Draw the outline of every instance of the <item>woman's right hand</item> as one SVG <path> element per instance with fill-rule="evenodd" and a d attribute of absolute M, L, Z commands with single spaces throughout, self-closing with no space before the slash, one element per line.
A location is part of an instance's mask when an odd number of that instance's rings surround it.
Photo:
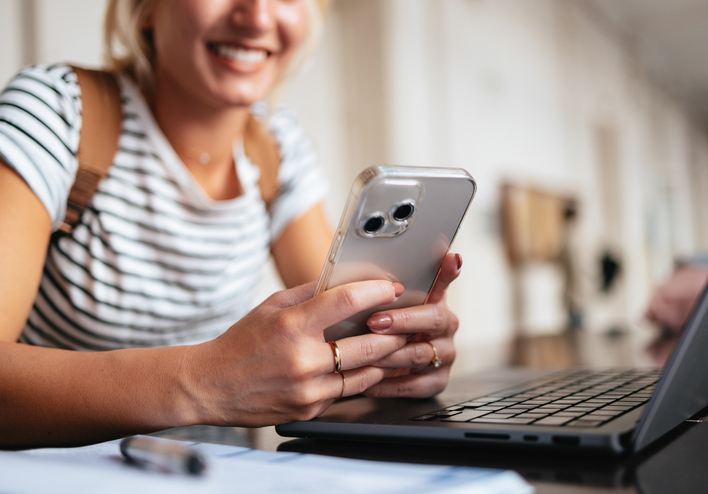
<path fill-rule="evenodd" d="M 231 327 L 226 333 L 209 342 L 189 348 L 182 365 L 187 374 L 188 390 L 196 407 L 197 421 L 206 425 L 259 426 L 283 423 L 295 420 L 308 420 L 320 414 L 343 392 L 343 377 L 334 372 L 334 357 L 332 348 L 324 339 L 323 333 L 326 328 L 365 309 L 394 302 L 402 292 L 402 287 L 385 281 L 369 281 L 340 286 L 314 297 L 315 282 L 274 294 Z M 382 380 L 391 371 L 369 366 L 406 345 L 406 335 L 387 335 L 367 334 L 337 341 L 346 383 L 343 396 L 357 395 Z"/>

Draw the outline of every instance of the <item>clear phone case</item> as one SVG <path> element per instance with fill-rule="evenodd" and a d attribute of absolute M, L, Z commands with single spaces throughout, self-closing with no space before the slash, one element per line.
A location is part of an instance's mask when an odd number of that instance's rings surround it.
<path fill-rule="evenodd" d="M 330 341 L 368 332 L 366 321 L 370 315 L 381 310 L 423 305 L 437 277 L 444 257 L 449 250 L 476 190 L 475 180 L 464 169 L 392 166 L 382 165 L 368 168 L 359 174 L 352 188 L 317 286 L 317 294 L 336 286 L 352 282 L 381 279 L 401 283 L 405 288 L 404 294 L 393 304 L 364 311 L 325 330 L 325 340 Z"/>

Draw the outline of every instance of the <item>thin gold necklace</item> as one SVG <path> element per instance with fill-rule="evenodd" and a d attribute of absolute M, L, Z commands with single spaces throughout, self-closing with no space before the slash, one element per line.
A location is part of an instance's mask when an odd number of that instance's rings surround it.
<path fill-rule="evenodd" d="M 210 153 L 205 151 L 201 151 L 188 145 L 179 139 L 175 138 L 175 141 L 179 143 L 182 148 L 182 152 L 188 157 L 192 159 L 196 160 L 202 164 L 206 165 L 214 161 L 220 161 L 228 156 L 232 154 L 233 151 L 231 150 L 221 156 L 217 157 L 217 159 L 213 159 Z M 179 155 L 179 150 L 175 149 L 178 153 Z"/>

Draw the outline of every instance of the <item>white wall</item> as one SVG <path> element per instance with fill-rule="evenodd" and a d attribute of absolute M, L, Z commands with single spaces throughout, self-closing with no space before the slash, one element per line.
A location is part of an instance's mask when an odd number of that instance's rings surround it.
<path fill-rule="evenodd" d="M 97 65 L 101 63 L 102 49 L 103 16 L 107 0 L 30 0 L 36 4 L 37 62 L 50 63 L 58 61 L 69 61 L 75 63 L 90 65 Z"/>
<path fill-rule="evenodd" d="M 0 0 L 0 45 L 3 49 L 0 49 L 0 84 L 3 84 L 16 72 L 17 68 L 23 64 L 22 41 L 22 18 L 20 0 Z"/>
<path fill-rule="evenodd" d="M 386 143 L 370 142 L 386 162 L 466 167 L 479 181 L 479 193 L 455 247 L 465 258 L 465 272 L 452 291 L 451 300 L 463 323 L 457 341 L 470 358 L 457 369 L 488 365 L 500 357 L 498 344 L 513 336 L 509 271 L 501 249 L 498 204 L 499 183 L 508 178 L 574 194 L 580 199 L 579 251 L 589 330 L 604 331 L 611 327 L 637 328 L 652 285 L 669 273 L 674 256 L 706 247 L 703 217 L 695 208 L 705 206 L 705 191 L 693 177 L 705 180 L 705 131 L 694 123 L 686 110 L 659 91 L 637 66 L 625 41 L 582 3 L 553 0 L 385 0 L 375 13 L 365 1 L 341 0 L 345 8 L 380 16 L 369 21 L 383 25 L 382 51 L 386 56 L 377 70 L 383 73 L 384 108 L 369 117 L 386 123 Z M 561 275 L 540 267 L 527 283 L 534 315 L 538 320 L 558 321 L 557 293 Z M 608 247 L 620 254 L 625 275 L 611 295 L 598 292 L 599 254 Z M 597 135 L 609 132 L 615 143 L 613 163 L 603 165 Z M 352 161 L 344 146 L 339 161 L 358 170 L 372 163 Z M 382 75 L 345 57 L 360 73 L 379 80 Z M 345 141 L 363 123 L 354 119 L 344 122 Z M 363 43 L 372 34 L 362 29 L 359 39 L 344 38 L 345 43 Z"/>
<path fill-rule="evenodd" d="M 314 140 L 333 186 L 327 206 L 332 223 L 337 220 L 353 177 L 367 165 L 386 163 L 466 167 L 478 181 L 479 193 L 454 246 L 464 257 L 463 277 L 451 288 L 450 303 L 462 321 L 457 340 L 461 355 L 456 372 L 499 364 L 506 358 L 503 344 L 512 337 L 511 283 L 499 229 L 499 184 L 506 178 L 574 194 L 580 199 L 579 254 L 589 330 L 602 331 L 613 325 L 632 327 L 640 318 L 650 287 L 670 271 L 673 256 L 708 248 L 708 139 L 705 130 L 694 123 L 686 110 L 653 85 L 633 59 L 629 48 L 583 1 L 546 0 L 334 0 L 321 47 L 310 68 L 298 76 L 284 91 L 281 99 L 295 109 Z M 67 60 L 94 65 L 100 61 L 103 0 L 0 0 L 0 78 L 5 81 L 30 54 L 42 62 Z M 533 310 L 539 320 L 558 321 L 557 292 L 561 281 L 558 272 L 541 267 L 529 275 L 528 290 L 534 290 Z M 597 256 L 606 247 L 616 248 L 624 262 L 624 278 L 611 297 L 597 291 Z M 614 135 L 616 165 L 603 167 L 597 135 Z M 24 44 L 22 25 L 28 17 L 27 4 L 37 34 Z M 279 286 L 273 273 L 264 287 L 264 293 Z"/>

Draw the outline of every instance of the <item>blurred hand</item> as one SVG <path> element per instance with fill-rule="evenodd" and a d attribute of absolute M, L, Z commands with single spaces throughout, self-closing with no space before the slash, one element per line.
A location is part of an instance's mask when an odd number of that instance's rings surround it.
<path fill-rule="evenodd" d="M 455 358 L 453 337 L 459 325 L 458 319 L 449 309 L 445 301 L 445 296 L 448 285 L 459 276 L 462 263 L 460 254 L 448 254 L 443 262 L 440 274 L 425 305 L 404 309 L 384 311 L 372 315 L 367 322 L 371 330 L 378 335 L 406 335 L 409 341 L 404 347 L 377 361 L 374 366 L 392 371 L 380 382 L 367 389 L 364 393 L 369 396 L 386 397 L 430 397 L 440 392 L 446 387 L 449 377 L 450 367 Z M 442 364 L 439 368 L 431 365 L 435 356 L 433 345 Z"/>
<path fill-rule="evenodd" d="M 667 281 L 658 287 L 651 296 L 645 315 L 647 319 L 657 324 L 662 330 L 670 335 L 677 336 L 683 327 L 697 299 L 708 281 L 708 268 L 689 265 L 685 265 L 676 269 Z"/>
<path fill-rule="evenodd" d="M 323 332 L 329 326 L 368 308 L 393 303 L 402 292 L 402 288 L 385 281 L 370 281 L 340 286 L 314 297 L 315 282 L 274 294 L 215 340 L 191 347 L 183 365 L 186 371 L 193 403 L 197 404 L 197 421 L 204 424 L 246 426 L 263 426 L 298 420 L 308 420 L 320 414 L 342 393 L 343 385 L 342 375 L 334 373 L 334 351 L 324 339 Z M 405 347 L 406 337 L 402 334 L 381 335 L 369 334 L 348 338 L 338 342 L 346 384 L 343 396 L 358 394 L 385 378 L 389 370 L 369 365 Z"/>

